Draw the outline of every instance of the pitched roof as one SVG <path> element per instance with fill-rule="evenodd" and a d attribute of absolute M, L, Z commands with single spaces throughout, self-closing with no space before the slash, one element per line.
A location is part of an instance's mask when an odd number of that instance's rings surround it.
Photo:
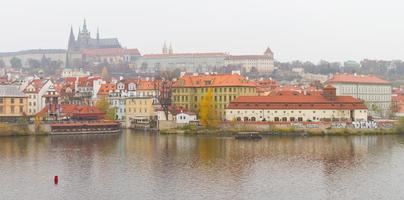
<path fill-rule="evenodd" d="M 229 104 L 228 108 L 233 109 L 333 109 L 337 110 L 342 109 L 368 109 L 362 101 L 351 96 L 336 96 L 334 100 L 330 100 L 321 95 L 309 96 L 302 96 L 286 95 L 284 96 L 239 96 L 233 101 Z"/>
<path fill-rule="evenodd" d="M 115 91 L 116 89 L 116 84 L 108 83 L 104 84 L 101 84 L 101 86 L 98 92 L 98 95 L 107 95 L 111 92 Z"/>
<path fill-rule="evenodd" d="M 39 79 L 35 79 L 31 81 L 24 90 L 24 93 L 38 93 L 46 82 L 46 81 Z M 33 86 L 34 88 L 34 90 L 33 91 L 29 91 L 26 89 L 30 86 Z"/>
<path fill-rule="evenodd" d="M 155 88 L 155 81 L 149 80 L 138 80 L 137 85 L 137 89 L 140 90 L 154 90 Z"/>
<path fill-rule="evenodd" d="M 26 95 L 18 89 L 18 86 L 12 85 L 0 85 L 0 97 L 26 97 Z"/>
<path fill-rule="evenodd" d="M 256 83 L 248 81 L 246 78 L 238 74 L 213 74 L 205 75 L 207 74 L 203 74 L 201 75 L 186 75 L 182 77 L 181 76 L 178 80 L 174 82 L 172 87 L 219 87 L 234 86 L 238 86 L 257 87 Z"/>
<path fill-rule="evenodd" d="M 328 80 L 327 83 L 354 83 L 381 84 L 389 84 L 389 81 L 385 80 L 382 79 L 376 76 L 370 75 L 362 75 L 344 74 L 334 74 L 333 77 Z"/>

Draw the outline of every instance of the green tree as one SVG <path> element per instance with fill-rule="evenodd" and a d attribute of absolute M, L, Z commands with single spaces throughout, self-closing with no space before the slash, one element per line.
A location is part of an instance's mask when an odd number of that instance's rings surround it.
<path fill-rule="evenodd" d="M 12 68 L 19 69 L 22 67 L 22 63 L 21 59 L 17 58 L 18 57 L 13 57 L 10 61 L 10 63 L 12 67 Z"/>
<path fill-rule="evenodd" d="M 108 101 L 105 97 L 99 100 L 98 100 L 95 106 L 96 108 L 105 113 L 104 118 L 110 120 L 114 120 L 116 117 L 116 108 L 110 106 L 109 102 Z"/>
<path fill-rule="evenodd" d="M 395 128 L 396 133 L 401 134 L 403 134 L 404 132 L 404 117 L 400 117 L 398 122 Z"/>
<path fill-rule="evenodd" d="M 203 97 L 200 104 L 199 116 L 201 124 L 202 125 L 206 128 L 213 128 L 217 127 L 218 123 L 216 116 L 214 105 L 212 90 L 210 87 Z"/>

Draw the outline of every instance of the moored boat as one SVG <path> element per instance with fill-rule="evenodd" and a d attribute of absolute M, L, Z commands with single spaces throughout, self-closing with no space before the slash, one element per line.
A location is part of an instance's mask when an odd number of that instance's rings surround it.
<path fill-rule="evenodd" d="M 238 135 L 235 136 L 235 139 L 239 139 L 252 140 L 258 140 L 262 139 L 262 136 L 257 132 L 239 132 Z"/>
<path fill-rule="evenodd" d="M 104 134 L 119 133 L 121 130 L 121 126 L 119 122 L 117 121 L 106 120 L 102 120 L 100 121 L 77 121 L 59 122 L 50 124 L 51 134 L 59 134 L 63 135 L 70 134 Z"/>

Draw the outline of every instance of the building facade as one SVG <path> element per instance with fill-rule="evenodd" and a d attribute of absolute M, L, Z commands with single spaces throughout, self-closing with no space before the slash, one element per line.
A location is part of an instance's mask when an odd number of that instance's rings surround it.
<path fill-rule="evenodd" d="M 385 116 L 389 113 L 391 108 L 392 94 L 392 89 L 391 84 L 387 81 L 371 75 L 342 74 L 336 74 L 327 81 L 327 83 L 335 87 L 337 91 L 337 95 L 350 96 L 363 100 L 367 106 L 371 115 L 378 116 Z"/>
<path fill-rule="evenodd" d="M 211 89 L 215 108 L 218 119 L 225 119 L 225 109 L 230 102 L 240 96 L 257 96 L 256 84 L 249 81 L 240 75 L 238 74 L 204 74 L 202 75 L 187 75 L 180 77 L 177 81 L 173 83 L 172 90 L 172 102 L 176 107 L 180 107 L 198 113 L 200 106 L 200 102 L 208 90 Z"/>
<path fill-rule="evenodd" d="M 240 67 L 246 71 L 247 72 L 254 72 L 254 71 L 258 72 L 267 73 L 271 72 L 275 69 L 274 62 L 274 57 L 273 53 L 269 47 L 268 47 L 264 53 L 263 55 L 227 55 L 225 59 L 225 66 L 236 66 Z"/>
<path fill-rule="evenodd" d="M 350 96 L 336 96 L 336 90 L 332 86 L 325 88 L 322 95 L 309 96 L 309 95 L 298 96 L 294 95 L 268 96 L 259 96 L 249 97 L 243 96 L 232 101 L 226 110 L 226 120 L 231 121 L 256 121 L 279 122 L 307 122 L 330 121 L 367 121 L 368 111 L 367 113 L 367 108 L 363 102 Z"/>
<path fill-rule="evenodd" d="M 22 117 L 27 114 L 28 108 L 28 100 L 27 95 L 19 91 L 17 86 L 7 85 L 0 85 L 0 121 L 5 121 L 16 122 L 18 118 Z"/>

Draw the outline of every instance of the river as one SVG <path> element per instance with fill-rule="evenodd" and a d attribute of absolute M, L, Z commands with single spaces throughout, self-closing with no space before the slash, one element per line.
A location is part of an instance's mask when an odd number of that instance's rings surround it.
<path fill-rule="evenodd" d="M 403 185 L 404 181 L 404 136 L 349 136 L 267 137 L 259 141 L 239 141 L 229 137 L 162 135 L 155 135 L 126 131 L 122 134 L 110 135 L 48 136 L 34 137 L 0 137 L 0 199 L 219 199 L 396 199 L 404 199 Z M 59 184 L 54 186 L 53 175 L 59 175 Z"/>

